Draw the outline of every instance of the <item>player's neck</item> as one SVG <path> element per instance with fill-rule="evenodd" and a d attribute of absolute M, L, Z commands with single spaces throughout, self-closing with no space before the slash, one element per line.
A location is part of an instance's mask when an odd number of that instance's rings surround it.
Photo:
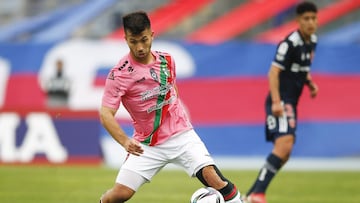
<path fill-rule="evenodd" d="M 310 34 L 306 34 L 300 30 L 299 31 L 299 32 L 305 42 L 306 43 L 310 43 L 311 41 L 311 34 L 309 35 Z"/>
<path fill-rule="evenodd" d="M 132 54 L 131 53 L 131 58 L 138 63 L 146 65 L 153 63 L 155 60 L 155 56 L 150 52 L 147 56 L 143 58 L 139 58 L 135 56 Z"/>

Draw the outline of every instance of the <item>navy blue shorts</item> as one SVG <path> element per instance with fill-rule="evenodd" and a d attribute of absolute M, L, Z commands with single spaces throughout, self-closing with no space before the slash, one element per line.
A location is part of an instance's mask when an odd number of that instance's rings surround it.
<path fill-rule="evenodd" d="M 278 137 L 285 135 L 293 135 L 295 138 L 295 133 L 297 125 L 296 106 L 292 104 L 288 103 L 285 103 L 284 106 L 285 111 L 284 115 L 280 117 L 276 117 L 272 114 L 271 107 L 271 102 L 266 102 L 266 125 L 265 129 L 266 133 L 266 141 L 270 142 L 274 142 Z"/>

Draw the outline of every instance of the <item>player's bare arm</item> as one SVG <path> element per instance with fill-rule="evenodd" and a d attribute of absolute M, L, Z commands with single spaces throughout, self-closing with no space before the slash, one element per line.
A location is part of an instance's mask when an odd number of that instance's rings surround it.
<path fill-rule="evenodd" d="M 283 107 L 281 103 L 281 99 L 279 89 L 279 75 L 282 70 L 279 67 L 272 65 L 270 69 L 268 74 L 270 91 L 271 96 L 272 100 L 272 111 L 274 116 L 282 116 L 284 109 L 283 111 Z"/>
<path fill-rule="evenodd" d="M 142 149 L 140 144 L 135 140 L 128 137 L 121 127 L 119 127 L 119 125 L 115 118 L 115 114 L 117 110 L 103 106 L 102 106 L 100 110 L 100 120 L 103 125 L 114 139 L 120 144 L 122 145 L 127 152 L 138 156 L 143 153 L 143 149 Z"/>
<path fill-rule="evenodd" d="M 307 78 L 307 83 L 306 83 L 309 88 L 310 91 L 310 95 L 313 99 L 314 98 L 317 96 L 319 89 L 316 83 L 313 81 L 310 73 L 308 73 Z"/>

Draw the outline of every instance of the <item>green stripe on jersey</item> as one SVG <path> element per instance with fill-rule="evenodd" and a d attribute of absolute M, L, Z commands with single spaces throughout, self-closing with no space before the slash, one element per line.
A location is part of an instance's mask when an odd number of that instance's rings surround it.
<path fill-rule="evenodd" d="M 169 75 L 168 70 L 168 63 L 164 56 L 162 56 L 160 55 L 161 64 L 160 65 L 160 91 L 161 93 L 164 88 L 167 88 L 167 81 Z M 155 133 L 158 129 L 161 123 L 161 120 L 163 111 L 163 107 L 161 108 L 156 110 L 155 115 L 155 119 L 153 125 L 153 130 L 149 136 L 142 142 L 143 144 L 148 145 L 150 144 L 153 137 Z M 165 102 L 166 94 L 162 94 L 160 93 L 157 99 L 157 105 L 160 105 Z"/>

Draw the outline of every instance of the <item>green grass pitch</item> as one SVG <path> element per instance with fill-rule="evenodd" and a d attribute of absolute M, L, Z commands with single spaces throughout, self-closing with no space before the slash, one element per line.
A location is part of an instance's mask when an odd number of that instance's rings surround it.
<path fill-rule="evenodd" d="M 111 169 L 104 167 L 88 167 L 82 166 L 78 167 L 62 166 L 8 166 L 0 165 L 0 202 L 7 203 L 97 203 L 101 194 L 113 185 L 115 178 L 117 174 L 117 170 Z M 360 203 L 360 171 L 347 172 L 341 171 L 336 172 L 332 171 L 285 171 L 278 174 L 272 183 L 267 193 L 268 203 L 275 203 Z M 180 170 L 162 170 L 153 180 L 150 184 L 145 184 L 129 202 L 134 203 L 188 203 L 192 193 L 202 185 L 194 178 L 189 178 L 185 172 Z M 233 181 L 244 194 L 252 183 L 258 171 L 231 170 L 222 170 L 224 175 Z"/>

